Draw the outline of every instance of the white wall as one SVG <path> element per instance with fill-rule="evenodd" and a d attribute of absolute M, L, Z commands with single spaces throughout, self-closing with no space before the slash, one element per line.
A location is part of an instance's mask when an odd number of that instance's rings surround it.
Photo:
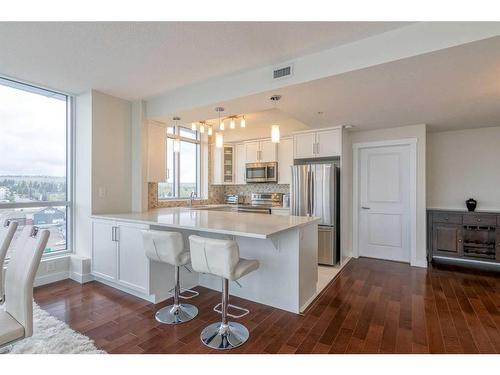
<path fill-rule="evenodd" d="M 465 209 L 465 200 L 473 196 L 478 202 L 478 210 L 500 210 L 500 127 L 491 127 L 433 133 L 428 133 L 427 164 L 427 207 L 435 208 Z"/>
<path fill-rule="evenodd" d="M 129 102 L 93 90 L 76 96 L 75 136 L 75 190 L 74 205 L 75 209 L 74 232 L 74 253 L 80 257 L 91 258 L 91 226 L 90 217 L 91 213 L 130 211 L 131 207 L 131 111 Z M 106 195 L 100 198 L 98 192 L 99 187 L 104 187 Z"/>
<path fill-rule="evenodd" d="M 92 90 L 92 213 L 130 212 L 131 208 L 131 128 L 131 103 L 127 101 Z"/>
<path fill-rule="evenodd" d="M 341 229 L 341 258 L 342 262 L 345 262 L 347 258 L 352 257 L 352 155 L 352 147 L 351 132 L 345 129 L 342 129 L 342 142 L 341 165 Z"/>
<path fill-rule="evenodd" d="M 131 205 L 132 211 L 137 212 L 148 210 L 148 185 L 147 181 L 148 133 L 145 111 L 145 101 L 133 101 L 131 109 L 131 195 L 132 201 Z"/>
<path fill-rule="evenodd" d="M 414 125 L 409 126 L 367 131 L 355 131 L 350 134 L 350 140 L 344 141 L 343 150 L 343 183 L 344 191 L 349 192 L 343 195 L 343 201 L 344 205 L 350 206 L 352 212 L 352 203 L 353 199 L 352 194 L 352 144 L 360 143 L 409 138 L 417 138 L 417 244 L 416 265 L 425 267 L 427 263 L 426 260 L 426 125 Z M 343 225 L 348 225 L 348 229 L 342 230 L 343 234 L 348 236 L 349 244 L 343 244 L 352 250 L 352 219 L 348 221 L 344 220 Z"/>
<path fill-rule="evenodd" d="M 91 229 L 89 217 L 92 211 L 91 195 L 92 197 L 91 184 L 92 152 L 91 146 L 92 144 L 92 96 L 90 91 L 76 97 L 75 132 L 75 178 L 74 215 L 74 251 L 80 255 L 90 257 L 90 233 Z"/>

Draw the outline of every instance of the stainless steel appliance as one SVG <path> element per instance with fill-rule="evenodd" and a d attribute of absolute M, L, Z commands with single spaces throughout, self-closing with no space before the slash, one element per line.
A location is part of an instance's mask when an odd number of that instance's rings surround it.
<path fill-rule="evenodd" d="M 340 173 L 339 166 L 332 162 L 325 163 L 311 163 L 292 166 L 292 174 L 291 197 L 290 202 L 292 215 L 301 216 L 312 216 L 322 218 L 319 224 L 318 253 L 318 264 L 335 265 L 340 259 Z"/>
<path fill-rule="evenodd" d="M 277 173 L 278 167 L 277 162 L 264 162 L 260 163 L 247 163 L 246 166 L 245 180 L 247 183 L 258 182 L 272 182 L 277 183 L 278 179 Z"/>
<path fill-rule="evenodd" d="M 274 207 L 281 207 L 283 200 L 283 194 L 279 193 L 252 193 L 251 198 L 251 203 L 245 204 L 241 203 L 238 195 L 226 195 L 226 203 L 236 206 L 236 211 L 239 212 L 260 213 L 265 214 L 271 214 L 271 209 Z"/>

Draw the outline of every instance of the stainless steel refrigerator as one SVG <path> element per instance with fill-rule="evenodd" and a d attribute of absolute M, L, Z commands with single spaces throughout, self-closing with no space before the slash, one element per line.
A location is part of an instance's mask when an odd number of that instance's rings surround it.
<path fill-rule="evenodd" d="M 312 216 L 321 218 L 318 230 L 319 234 L 318 243 L 318 264 L 334 265 L 340 261 L 340 170 L 337 164 L 330 162 L 326 163 L 310 163 L 292 166 L 292 178 L 290 202 L 292 215 L 301 216 Z"/>

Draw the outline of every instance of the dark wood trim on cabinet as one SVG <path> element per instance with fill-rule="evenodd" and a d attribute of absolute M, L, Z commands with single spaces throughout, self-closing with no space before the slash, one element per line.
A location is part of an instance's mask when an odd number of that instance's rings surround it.
<path fill-rule="evenodd" d="M 428 259 L 431 260 L 435 257 L 445 257 L 500 263 L 500 212 L 473 212 L 450 210 L 428 210 L 427 214 L 428 240 Z"/>

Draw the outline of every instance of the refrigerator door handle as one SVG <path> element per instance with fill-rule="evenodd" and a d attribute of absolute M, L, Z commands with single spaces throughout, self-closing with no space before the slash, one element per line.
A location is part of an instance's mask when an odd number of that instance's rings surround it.
<path fill-rule="evenodd" d="M 310 216 L 312 216 L 314 215 L 315 207 L 315 189 L 314 182 L 315 176 L 313 171 L 311 171 L 311 177 L 310 182 L 311 180 L 310 187 L 310 199 L 311 203 Z"/>

